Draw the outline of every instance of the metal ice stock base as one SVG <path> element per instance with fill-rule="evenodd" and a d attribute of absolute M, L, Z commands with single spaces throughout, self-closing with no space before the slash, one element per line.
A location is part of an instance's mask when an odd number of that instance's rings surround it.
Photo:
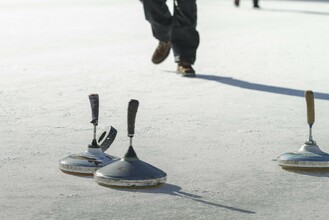
<path fill-rule="evenodd" d="M 149 164 L 138 159 L 121 159 L 121 160 L 113 163 L 100 169 L 95 172 L 94 177 L 95 181 L 101 185 L 116 187 L 147 187 L 151 186 L 160 185 L 166 182 L 166 174 L 162 171 L 155 167 Z"/>
<path fill-rule="evenodd" d="M 94 178 L 97 183 L 101 185 L 112 187 L 150 187 L 159 185 L 165 183 L 166 181 L 167 174 L 161 170 L 139 159 L 136 154 L 132 146 L 132 139 L 134 135 L 135 129 L 135 119 L 139 103 L 137 100 L 130 100 L 128 107 L 128 136 L 130 139 L 130 144 L 127 152 L 123 158 L 112 163 L 98 170 L 94 174 Z"/>
<path fill-rule="evenodd" d="M 69 155 L 65 157 L 59 161 L 59 167 L 62 171 L 74 174 L 91 175 L 97 170 L 102 167 L 107 165 L 119 159 L 118 157 L 115 157 L 107 154 L 102 151 L 101 148 L 93 148 L 89 147 L 88 150 L 82 153 Z"/>
<path fill-rule="evenodd" d="M 303 145 L 302 145 L 300 149 L 296 152 L 291 152 L 280 155 L 277 160 L 278 164 L 284 168 L 289 168 L 294 169 L 299 168 L 308 169 L 328 169 L 329 167 L 329 154 L 326 153 L 322 151 L 321 150 L 317 144 L 313 141 L 313 142 L 308 141 Z"/>
<path fill-rule="evenodd" d="M 115 138 L 117 133 L 116 129 L 110 126 L 107 130 L 102 133 L 98 139 L 96 139 L 96 128 L 98 124 L 99 106 L 99 98 L 98 94 L 90 94 L 89 97 L 92 113 L 92 123 L 94 128 L 93 132 L 93 136 L 92 143 L 88 147 L 87 151 L 77 154 L 73 154 L 65 157 L 59 161 L 59 169 L 65 172 L 74 174 L 87 175 L 91 175 L 98 169 L 115 161 L 119 159 L 119 158 L 104 153 L 110 146 L 113 142 Z"/>
<path fill-rule="evenodd" d="M 314 96 L 312 90 L 307 90 L 309 91 L 305 91 L 305 95 L 307 110 L 307 122 L 309 126 L 309 139 L 301 147 L 297 152 L 291 152 L 283 154 L 277 158 L 278 165 L 288 169 L 318 170 L 320 169 L 322 170 L 329 168 L 329 154 L 325 153 L 326 152 L 321 151 L 319 147 L 313 139 L 312 134 L 312 127 L 315 121 L 314 100 Z"/>

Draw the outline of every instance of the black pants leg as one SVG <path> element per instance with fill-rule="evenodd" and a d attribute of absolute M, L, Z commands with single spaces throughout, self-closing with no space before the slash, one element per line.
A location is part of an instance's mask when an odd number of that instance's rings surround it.
<path fill-rule="evenodd" d="M 175 56 L 177 62 L 181 61 L 185 61 L 189 63 L 194 64 L 196 57 L 196 53 L 199 43 L 199 34 L 196 29 L 197 21 L 197 9 L 196 0 L 175 0 L 174 9 L 173 25 L 171 33 L 171 40 Z"/>
<path fill-rule="evenodd" d="M 253 0 L 253 3 L 254 7 L 258 7 L 258 0 Z"/>
<path fill-rule="evenodd" d="M 196 30 L 197 18 L 197 11 L 196 0 L 174 0 L 174 15 L 172 16 L 166 4 L 166 0 L 143 0 L 145 17 L 150 23 L 152 28 L 153 36 L 157 39 L 161 41 L 171 41 L 176 61 L 185 61 L 193 64 L 196 59 L 196 51 L 198 47 L 199 43 L 199 35 Z"/>
<path fill-rule="evenodd" d="M 143 0 L 143 5 L 144 9 L 145 17 L 150 23 L 152 28 L 153 36 L 160 41 L 166 42 L 170 41 L 170 37 L 172 22 L 172 16 L 166 4 L 166 0 Z"/>

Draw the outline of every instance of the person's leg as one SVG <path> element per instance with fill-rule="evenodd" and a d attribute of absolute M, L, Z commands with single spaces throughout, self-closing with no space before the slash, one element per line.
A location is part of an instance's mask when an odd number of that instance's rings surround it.
<path fill-rule="evenodd" d="M 153 36 L 160 41 L 153 54 L 151 61 L 155 64 L 159 64 L 165 60 L 168 56 L 170 52 L 171 46 L 170 39 L 170 35 L 172 23 L 172 16 L 166 4 L 166 0 L 143 0 L 144 11 L 146 20 L 150 22 L 152 28 Z"/>
<path fill-rule="evenodd" d="M 236 7 L 239 7 L 240 1 L 241 0 L 234 0 L 234 3 Z"/>
<path fill-rule="evenodd" d="M 196 57 L 196 53 L 199 43 L 199 34 L 196 29 L 197 21 L 197 9 L 196 0 L 174 0 L 174 8 L 173 25 L 171 33 L 171 38 L 172 47 L 174 51 L 175 57 L 176 62 L 180 62 L 182 61 L 186 62 L 190 64 L 194 64 Z"/>
<path fill-rule="evenodd" d="M 254 8 L 259 8 L 258 1 L 259 0 L 253 0 L 253 4 Z"/>
<path fill-rule="evenodd" d="M 145 17 L 150 23 L 152 28 L 153 36 L 157 39 L 162 42 L 169 42 L 170 40 L 170 35 L 172 20 L 172 16 L 166 4 L 166 0 L 142 0 L 144 9 Z"/>

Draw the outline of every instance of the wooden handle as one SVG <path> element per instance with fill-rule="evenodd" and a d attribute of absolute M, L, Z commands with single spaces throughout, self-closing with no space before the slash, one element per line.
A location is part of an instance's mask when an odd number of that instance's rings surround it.
<path fill-rule="evenodd" d="M 97 126 L 98 125 L 99 109 L 99 98 L 98 94 L 92 94 L 90 95 L 89 96 L 90 103 L 91 105 L 92 117 L 92 121 L 89 123 L 92 123 Z"/>
<path fill-rule="evenodd" d="M 305 95 L 307 107 L 307 122 L 311 127 L 315 120 L 314 99 L 314 95 L 312 91 L 311 90 L 307 90 L 306 92 L 305 90 Z"/>
<path fill-rule="evenodd" d="M 128 107 L 128 136 L 132 138 L 135 132 L 135 120 L 137 111 L 139 104 L 140 103 L 136 100 L 132 100 L 134 99 L 130 100 Z"/>

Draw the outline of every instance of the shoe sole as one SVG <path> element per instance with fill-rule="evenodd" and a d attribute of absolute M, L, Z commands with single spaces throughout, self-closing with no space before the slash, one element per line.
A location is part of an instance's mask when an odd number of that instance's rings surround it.
<path fill-rule="evenodd" d="M 182 73 L 177 71 L 175 72 L 183 77 L 193 78 L 197 76 L 196 75 L 195 73 Z"/>

